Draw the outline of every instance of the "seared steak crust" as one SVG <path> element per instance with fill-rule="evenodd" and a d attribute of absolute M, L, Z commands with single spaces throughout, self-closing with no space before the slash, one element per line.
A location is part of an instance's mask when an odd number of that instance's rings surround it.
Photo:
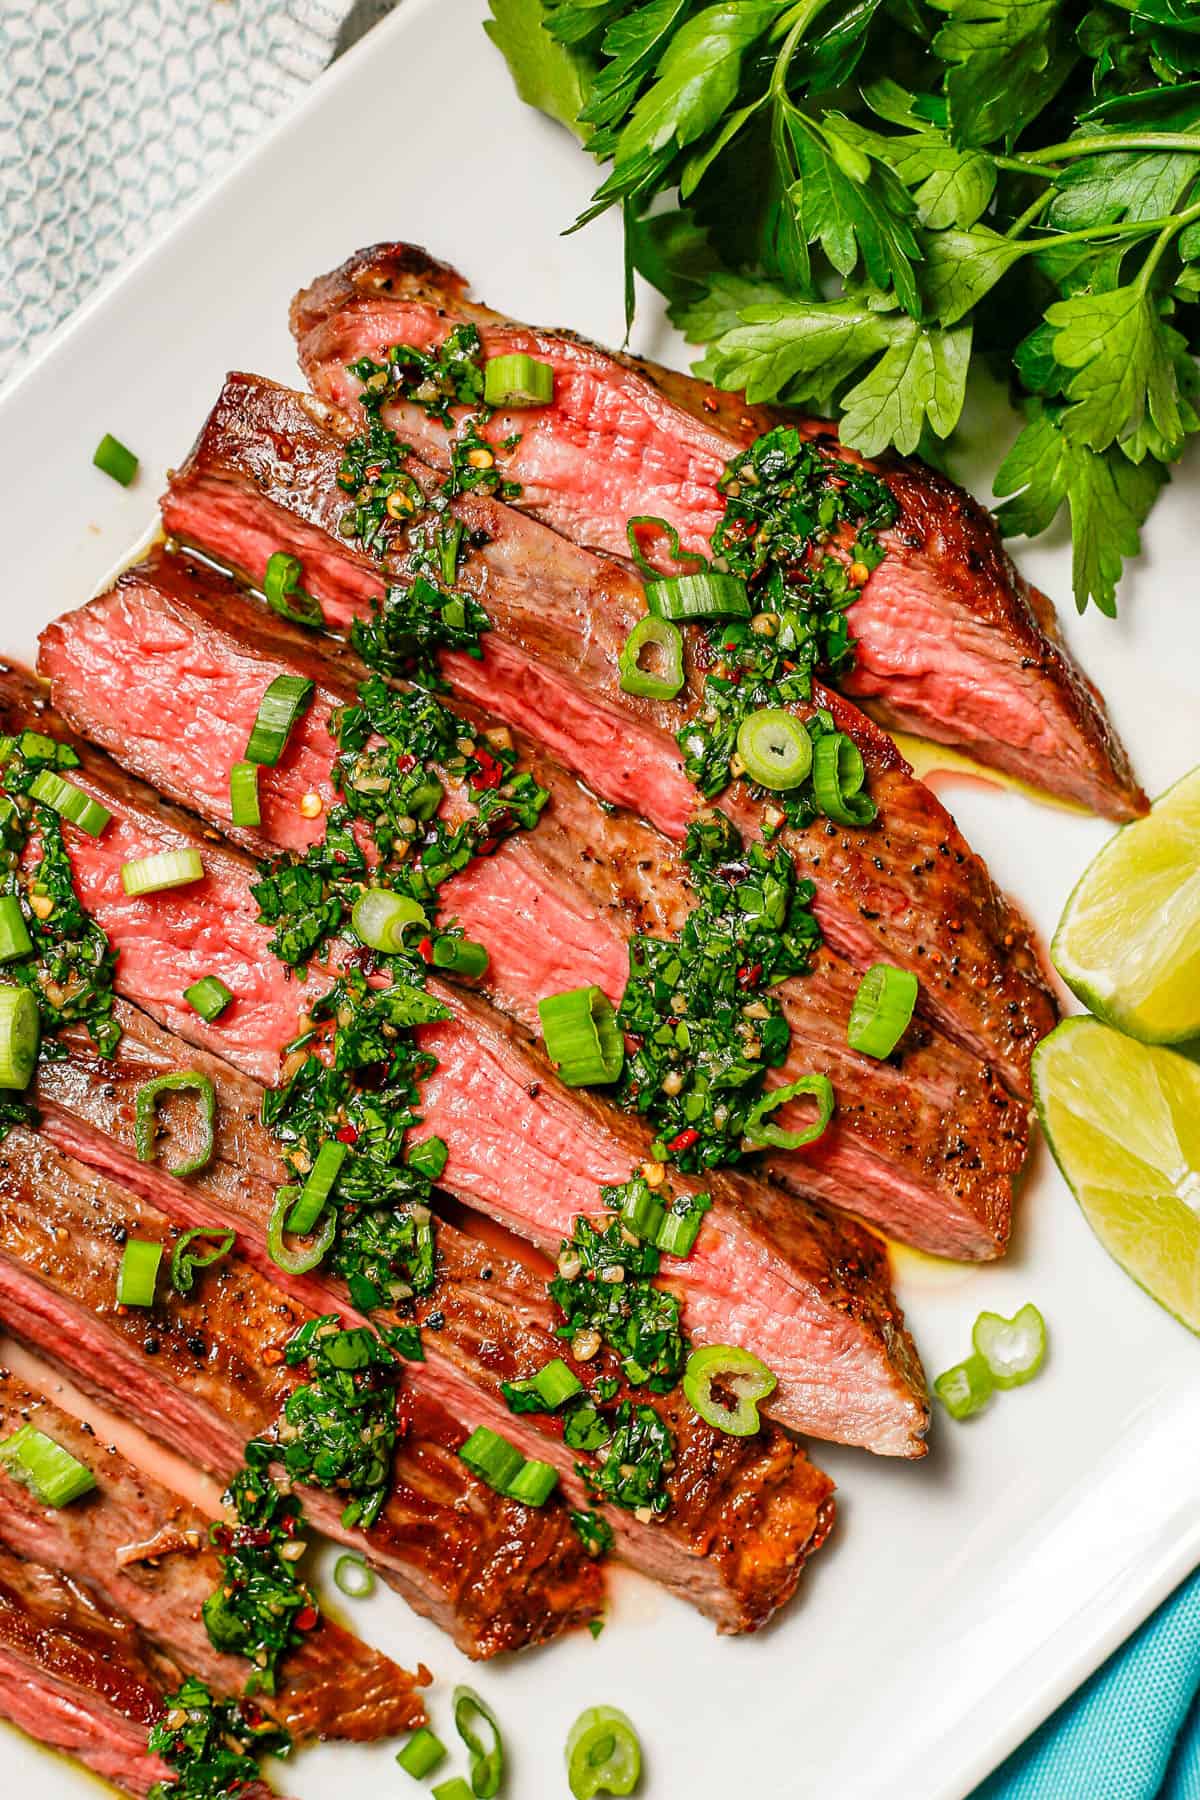
<path fill-rule="evenodd" d="M 223 1481 L 241 1464 L 244 1443 L 271 1430 L 289 1393 L 304 1377 L 284 1364 L 282 1349 L 310 1313 L 236 1256 L 223 1260 L 187 1298 L 162 1283 L 151 1319 L 115 1305 L 116 1278 L 126 1235 L 171 1244 L 171 1222 L 138 1197 L 56 1150 L 49 1142 L 17 1126 L 0 1149 L 0 1301 L 8 1328 L 68 1372 L 83 1388 L 128 1410 L 143 1428 Z M 328 1536 L 363 1548 L 386 1581 L 447 1630 L 466 1653 L 480 1657 L 546 1640 L 594 1615 L 601 1601 L 599 1572 L 585 1555 L 559 1503 L 535 1510 L 501 1498 L 470 1476 L 456 1452 L 467 1434 L 435 1401 L 400 1390 L 410 1428 L 397 1443 L 392 1493 L 378 1522 L 364 1534 L 341 1525 L 342 1501 L 316 1489 L 304 1490 L 305 1512 Z"/>
<path fill-rule="evenodd" d="M 581 550 L 526 516 L 483 496 L 465 496 L 454 505 L 465 526 L 488 540 L 465 557 L 460 584 L 483 603 L 492 621 L 481 662 L 457 653 L 442 656 L 443 672 L 458 694 L 498 712 L 542 742 L 604 799 L 640 814 L 673 839 L 682 839 L 699 799 L 684 773 L 674 735 L 700 697 L 696 669 L 681 702 L 657 702 L 624 694 L 619 685 L 617 653 L 645 608 L 639 583 L 616 563 Z M 881 959 L 913 968 L 922 981 L 921 1010 L 964 1047 L 997 1067 L 1014 1091 L 1027 1095 L 1029 1057 L 1057 1016 L 1025 921 L 1002 895 L 932 792 L 915 778 L 889 738 L 851 704 L 818 687 L 813 704 L 828 707 L 861 748 L 880 813 L 876 826 L 856 833 L 819 820 L 805 830 L 783 833 L 803 872 L 818 877 L 817 913 L 829 944 L 859 968 Z M 346 499 L 336 480 L 340 451 L 312 403 L 249 377 L 231 377 L 190 458 L 163 502 L 167 530 L 261 584 L 268 556 L 284 542 L 302 559 L 305 585 L 320 598 L 333 627 L 367 614 L 384 589 L 380 569 L 349 548 L 336 527 Z M 720 802 L 748 836 L 758 830 L 761 807 L 735 782 Z M 401 582 L 402 535 L 385 574 Z M 415 462 L 409 468 L 428 487 L 437 479 Z"/>
<path fill-rule="evenodd" d="M 131 1622 L 66 1575 L 25 1560 L 0 1541 L 0 1715 L 40 1743 L 74 1757 L 101 1778 L 140 1800 L 155 1782 L 172 1779 L 167 1765 L 147 1751 L 147 1732 L 161 1710 L 162 1696 L 177 1684 L 180 1672 L 146 1643 Z M 245 1789 L 244 1800 L 270 1800 L 263 1786 Z"/>
<path fill-rule="evenodd" d="M 524 487 L 521 503 L 557 529 L 594 549 L 624 557 L 626 520 L 637 514 L 660 514 L 677 524 L 685 548 L 702 552 L 724 506 L 716 487 L 726 462 L 779 417 L 692 379 L 601 350 L 571 333 L 526 327 L 467 299 L 464 278 L 411 245 L 368 247 L 295 297 L 291 318 L 305 375 L 322 398 L 341 406 L 355 390 L 345 365 L 394 342 L 436 346 L 457 321 L 478 326 L 488 355 L 524 351 L 556 367 L 556 394 L 551 407 L 498 415 L 487 433 L 498 443 L 516 429 L 522 440 L 504 466 Z M 1098 694 L 1063 646 L 1050 602 L 1025 584 L 1002 547 L 993 519 L 951 482 L 915 461 L 891 458 L 874 465 L 898 503 L 901 516 L 883 540 L 887 555 L 849 614 L 861 653 L 846 690 L 873 700 L 885 722 L 949 743 L 988 763 L 1120 819 L 1136 815 L 1147 804 Z M 423 457 L 443 461 L 445 436 L 416 406 L 395 411 L 401 434 Z M 815 420 L 799 423 L 834 459 L 863 460 L 841 449 L 834 426 Z"/>
<path fill-rule="evenodd" d="M 301 990 L 282 981 L 250 891 L 254 867 L 69 732 L 38 698 L 33 680 L 12 671 L 0 680 L 0 730 L 19 730 L 32 719 L 76 745 L 83 762 L 72 778 L 103 801 L 114 817 L 98 840 L 67 826 L 64 835 L 80 897 L 118 949 L 117 984 L 120 993 L 189 1040 L 213 1049 L 256 1078 L 275 1078 L 301 1006 L 322 983 L 315 972 Z M 929 1415 L 920 1365 L 887 1282 L 886 1254 L 871 1235 L 813 1209 L 796 1208 L 756 1182 L 717 1176 L 702 1183 L 715 1200 L 685 1271 L 687 1329 L 697 1343 L 751 1341 L 779 1376 L 768 1408 L 781 1424 L 893 1454 L 921 1454 Z M 440 1064 L 421 1094 L 425 1126 L 446 1140 L 451 1154 L 440 1183 L 457 1196 L 544 1246 L 555 1247 L 578 1215 L 597 1211 L 599 1186 L 623 1181 L 650 1154 L 650 1132 L 642 1125 L 565 1088 L 518 1028 L 475 999 L 430 981 L 452 1017 L 416 1034 Z M 205 879 L 148 901 L 128 902 L 118 893 L 120 862 L 153 849 L 188 845 L 202 851 Z M 236 1000 L 209 1026 L 177 998 L 202 973 L 228 973 Z"/>
<path fill-rule="evenodd" d="M 182 1045 L 134 1009 L 120 1002 L 121 1041 L 114 1059 L 99 1060 L 81 1034 L 71 1034 L 69 1055 L 39 1068 L 36 1096 L 45 1132 L 60 1148 L 138 1190 L 172 1219 L 186 1225 L 230 1225 L 241 1233 L 238 1252 L 309 1307 L 352 1315 L 343 1284 L 319 1272 L 309 1278 L 284 1279 L 267 1258 L 264 1235 L 274 1191 L 286 1175 L 260 1118 L 262 1089 L 215 1057 Z M 669 1586 L 730 1631 L 754 1630 L 791 1596 L 806 1558 L 824 1541 L 833 1521 L 832 1485 L 780 1428 L 768 1424 L 752 1439 L 737 1439 L 714 1431 L 678 1398 L 651 1400 L 676 1437 L 676 1465 L 667 1482 L 673 1510 L 648 1526 L 615 1507 L 608 1512 L 620 1558 Z M 494 1427 L 527 1452 L 558 1464 L 573 1504 L 587 1503 L 555 1415 L 513 1416 L 504 1403 L 499 1384 L 526 1377 L 564 1351 L 553 1326 L 543 1273 L 443 1218 L 438 1227 L 439 1281 L 420 1307 L 427 1361 L 407 1367 L 406 1384 L 443 1402 L 458 1416 Z M 135 1096 L 142 1082 L 185 1063 L 208 1074 L 217 1092 L 219 1128 L 213 1161 L 184 1184 L 134 1156 Z M 605 1351 L 582 1371 L 587 1377 L 621 1375 L 617 1359 Z"/>
<path fill-rule="evenodd" d="M 365 670 L 345 647 L 285 623 L 208 568 L 157 552 L 124 574 L 107 594 L 55 622 L 42 635 L 40 664 L 59 710 L 79 729 L 172 799 L 192 804 L 227 836 L 258 853 L 304 849 L 324 828 L 300 809 L 305 793 L 331 794 L 329 720 L 334 707 L 351 701 Z M 775 988 L 793 1031 L 791 1054 L 778 1079 L 790 1081 L 817 1065 L 833 1078 L 838 1096 L 838 1115 L 820 1144 L 803 1155 L 782 1152 L 763 1160 L 788 1187 L 862 1215 L 888 1234 L 943 1256 L 994 1257 L 1007 1243 L 1012 1183 L 1027 1145 L 1027 1116 L 990 1069 L 922 1022 L 910 1029 L 897 1056 L 883 1064 L 850 1051 L 845 1033 L 858 975 L 841 957 L 822 947 L 810 975 Z M 483 984 L 494 1002 L 536 1032 L 536 1002 L 546 993 L 595 982 L 619 1005 L 627 973 L 627 941 L 637 930 L 677 935 L 693 902 L 671 844 L 630 814 L 607 811 L 537 745 L 519 736 L 521 759 L 552 796 L 535 832 L 520 834 L 446 884 L 444 907 L 489 948 L 491 961 Z M 258 693 L 279 673 L 298 673 L 316 682 L 315 701 L 293 731 L 283 760 L 260 777 L 261 831 L 231 825 L 226 782 L 211 778 L 235 758 L 251 724 Z M 494 726 L 497 720 L 459 701 L 468 733 Z"/>
<path fill-rule="evenodd" d="M 0 1438 L 31 1422 L 93 1470 L 98 1488 L 75 1504 L 59 1509 L 43 1507 L 27 1487 L 0 1468 L 0 1539 L 25 1559 L 42 1563 L 95 1592 L 102 1603 L 127 1616 L 148 1641 L 216 1692 L 236 1696 L 245 1685 L 245 1662 L 214 1649 L 201 1618 L 201 1606 L 219 1583 L 220 1562 L 209 1541 L 209 1518 L 98 1439 L 93 1429 L 6 1370 L 0 1369 Z M 261 1703 L 299 1742 L 322 1738 L 369 1741 L 400 1734 L 424 1722 L 416 1678 L 327 1617 L 289 1654 L 281 1668 L 278 1694 Z"/>

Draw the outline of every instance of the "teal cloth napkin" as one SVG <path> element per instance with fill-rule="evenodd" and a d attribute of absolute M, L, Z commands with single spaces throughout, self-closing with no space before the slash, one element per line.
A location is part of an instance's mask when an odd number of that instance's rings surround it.
<path fill-rule="evenodd" d="M 970 1800 L 1200 1800 L 1200 1573 L 1196 1571 L 1116 1654 L 976 1791 Z"/>

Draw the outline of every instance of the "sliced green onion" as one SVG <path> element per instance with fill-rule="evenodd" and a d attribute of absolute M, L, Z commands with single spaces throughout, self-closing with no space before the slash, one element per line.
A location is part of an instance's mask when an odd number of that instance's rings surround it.
<path fill-rule="evenodd" d="M 36 1064 L 40 1042 L 40 1017 L 37 1002 L 31 990 L 22 986 L 2 986 L 0 990 L 0 1089 L 11 1091 L 22 1090 L 28 1086 Z"/>
<path fill-rule="evenodd" d="M 547 405 L 554 399 L 554 367 L 523 353 L 514 353 L 488 358 L 484 366 L 484 403 L 492 407 L 521 407 Z"/>
<path fill-rule="evenodd" d="M 822 1074 L 809 1074 L 791 1083 L 768 1090 L 754 1105 L 747 1116 L 743 1137 L 744 1147 L 751 1149 L 772 1147 L 786 1150 L 795 1150 L 817 1141 L 826 1131 L 832 1118 L 835 1105 L 835 1093 L 829 1078 Z M 797 1130 L 785 1130 L 769 1122 L 768 1115 L 780 1106 L 805 1096 L 812 1096 L 817 1102 L 817 1117 L 809 1127 Z"/>
<path fill-rule="evenodd" d="M 256 764 L 274 766 L 279 762 L 293 727 L 310 702 L 314 691 L 314 683 L 306 678 L 290 675 L 278 675 L 270 682 L 262 697 L 246 749 L 245 759 Z"/>
<path fill-rule="evenodd" d="M 19 740 L 20 751 L 27 760 L 38 760 L 51 761 L 58 759 L 65 766 L 78 766 L 79 758 L 68 746 L 58 744 L 54 738 L 30 729 L 24 729 Z"/>
<path fill-rule="evenodd" d="M 708 1205 L 695 1204 L 702 1196 L 694 1196 L 692 1204 L 686 1212 L 678 1212 L 673 1209 L 667 1211 L 654 1240 L 657 1248 L 665 1253 L 681 1259 L 689 1257 L 695 1245 Z"/>
<path fill-rule="evenodd" d="M 231 822 L 236 826 L 244 828 L 258 828 L 261 824 L 261 816 L 258 785 L 259 765 L 254 762 L 243 760 L 234 764 L 230 773 L 230 790 Z"/>
<path fill-rule="evenodd" d="M 215 1021 L 234 998 L 232 992 L 220 978 L 213 976 L 204 976 L 184 990 L 184 998 L 199 1015 L 208 1023 Z"/>
<path fill-rule="evenodd" d="M 675 564 L 677 573 L 702 571 L 708 568 L 707 560 L 699 553 L 682 551 L 678 532 L 670 522 L 660 516 L 648 515 L 637 515 L 627 520 L 626 533 L 632 557 L 640 573 L 651 580 L 665 579 L 664 572 L 652 565 L 643 552 L 638 534 L 638 527 L 652 526 L 667 538 L 671 561 Z M 684 565 L 689 563 L 693 566 L 691 571 L 684 570 Z"/>
<path fill-rule="evenodd" d="M 543 1506 L 555 1491 L 558 1485 L 558 1472 L 553 1466 L 541 1461 L 531 1459 L 526 1461 L 507 1489 L 508 1497 L 535 1508 Z"/>
<path fill-rule="evenodd" d="M 914 973 L 882 963 L 872 966 L 861 980 L 853 1001 L 847 1029 L 847 1042 L 852 1049 L 876 1059 L 884 1059 L 893 1052 L 911 1021 L 918 994 L 918 980 Z"/>
<path fill-rule="evenodd" d="M 336 1231 L 336 1212 L 331 1208 L 327 1210 L 320 1230 L 306 1249 L 291 1248 L 285 1241 L 284 1234 L 289 1214 L 301 1192 L 297 1185 L 284 1185 L 277 1190 L 268 1223 L 267 1239 L 268 1251 L 275 1264 L 289 1274 L 305 1274 L 318 1266 L 331 1248 Z"/>
<path fill-rule="evenodd" d="M 435 1136 L 423 1140 L 409 1149 L 405 1165 L 432 1182 L 436 1182 L 443 1172 L 448 1158 L 448 1150 L 444 1140 Z"/>
<path fill-rule="evenodd" d="M 325 621 L 320 601 L 299 587 L 301 564 L 298 558 L 283 552 L 275 552 L 269 557 L 264 575 L 263 592 L 268 603 L 275 612 L 289 621 L 308 626 L 322 626 Z"/>
<path fill-rule="evenodd" d="M 974 1351 L 984 1362 L 996 1388 L 1009 1389 L 1025 1384 L 1039 1372 L 1045 1359 L 1047 1344 L 1046 1326 L 1039 1309 L 1028 1302 L 1010 1320 L 986 1310 L 980 1314 L 973 1327 L 972 1340 Z"/>
<path fill-rule="evenodd" d="M 618 662 L 621 689 L 632 695 L 666 700 L 676 698 L 684 683 L 683 640 L 678 627 L 668 619 L 650 615 L 640 620 L 632 629 L 619 655 Z M 642 658 L 647 651 L 654 653 L 655 662 L 650 666 L 643 665 Z"/>
<path fill-rule="evenodd" d="M 751 607 L 745 583 L 735 575 L 706 570 L 696 574 L 658 578 L 645 582 L 645 592 L 648 608 L 655 616 L 672 621 L 750 616 Z"/>
<path fill-rule="evenodd" d="M 156 853 L 124 863 L 121 869 L 122 886 L 129 897 L 139 897 L 188 885 L 202 878 L 204 871 L 201 853 L 193 848 Z"/>
<path fill-rule="evenodd" d="M 288 1219 L 288 1231 L 304 1236 L 313 1230 L 323 1210 L 349 1152 L 348 1145 L 336 1139 L 326 1139 L 321 1145 L 295 1205 Z"/>
<path fill-rule="evenodd" d="M 178 1164 L 167 1166 L 167 1172 L 173 1176 L 185 1176 L 203 1169 L 212 1158 L 215 1135 L 215 1091 L 211 1078 L 197 1071 L 182 1071 L 153 1078 L 138 1089 L 135 1098 L 135 1148 L 138 1161 L 149 1162 L 156 1160 L 157 1104 L 162 1093 L 193 1092 L 197 1097 L 201 1136 L 200 1146 L 193 1156 Z"/>
<path fill-rule="evenodd" d="M 981 1356 L 973 1355 L 939 1375 L 933 1383 L 934 1392 L 955 1420 L 964 1420 L 982 1409 L 993 1395 L 994 1384 L 986 1363 Z"/>
<path fill-rule="evenodd" d="M 489 961 L 487 949 L 481 944 L 468 939 L 442 935 L 434 939 L 432 945 L 432 962 L 434 967 L 469 978 L 479 978 L 486 972 Z"/>
<path fill-rule="evenodd" d="M 499 1493 L 506 1493 L 510 1482 L 519 1472 L 525 1460 L 521 1452 L 503 1437 L 486 1427 L 479 1427 L 474 1430 L 459 1450 L 460 1459 L 489 1486 Z"/>
<path fill-rule="evenodd" d="M 683 1381 L 684 1393 L 692 1407 L 710 1426 L 729 1436 L 750 1436 L 759 1429 L 758 1402 L 771 1394 L 777 1386 L 777 1378 L 764 1362 L 745 1349 L 731 1346 L 709 1346 L 693 1352 L 688 1359 Z"/>
<path fill-rule="evenodd" d="M 800 785 L 809 774 L 813 760 L 812 740 L 802 721 L 783 708 L 761 708 L 743 719 L 737 734 L 737 751 L 749 778 L 774 791 L 788 791 Z"/>
<path fill-rule="evenodd" d="M 223 1231 L 213 1228 L 194 1228 L 185 1232 L 177 1241 L 173 1249 L 169 1270 L 172 1287 L 183 1296 L 193 1291 L 196 1271 L 213 1265 L 229 1254 L 236 1242 L 233 1230 Z M 207 1242 L 211 1247 L 203 1254 L 190 1248 L 196 1242 Z"/>
<path fill-rule="evenodd" d="M 428 931 L 428 920 L 420 905 L 412 897 L 379 887 L 368 887 L 360 894 L 353 908 L 351 921 L 353 930 L 364 944 L 381 953 L 395 953 L 405 950 L 405 934 L 413 925 Z"/>
<path fill-rule="evenodd" d="M 32 953 L 33 945 L 24 918 L 19 899 L 13 895 L 0 896 L 0 965 Z"/>
<path fill-rule="evenodd" d="M 462 1777 L 456 1776 L 431 1788 L 431 1800 L 474 1800 L 472 1789 Z"/>
<path fill-rule="evenodd" d="M 163 1251 L 162 1244 L 146 1240 L 128 1239 L 125 1243 L 116 1283 L 116 1299 L 118 1304 L 126 1306 L 149 1307 L 154 1304 L 156 1284 Z"/>
<path fill-rule="evenodd" d="M 813 749 L 813 789 L 818 805 L 830 819 L 847 826 L 861 826 L 870 823 L 878 813 L 875 803 L 864 790 L 865 766 L 859 748 L 846 733 L 834 732 L 818 738 Z"/>
<path fill-rule="evenodd" d="M 96 1480 L 91 1471 L 56 1441 L 27 1422 L 0 1444 L 0 1460 L 11 1476 L 29 1488 L 40 1503 L 55 1508 L 61 1508 L 95 1488 Z"/>
<path fill-rule="evenodd" d="M 49 807 L 90 836 L 98 837 L 111 820 L 111 812 L 86 793 L 74 783 L 48 769 L 42 769 L 34 776 L 28 791 L 32 798 Z"/>
<path fill-rule="evenodd" d="M 613 1007 L 601 990 L 593 985 L 550 996 L 537 1003 L 547 1055 L 558 1066 L 560 1077 L 567 1086 L 614 1082 L 621 1072 L 625 1053 L 623 1036 Z"/>
<path fill-rule="evenodd" d="M 333 1575 L 334 1582 L 341 1593 L 351 1598 L 365 1598 L 373 1594 L 376 1584 L 374 1574 L 360 1555 L 346 1553 L 338 1557 L 334 1566 Z"/>
<path fill-rule="evenodd" d="M 566 1401 L 582 1391 L 582 1383 L 563 1359 L 555 1358 L 540 1368 L 530 1381 L 530 1385 L 543 1401 L 548 1410 L 555 1410 Z"/>
<path fill-rule="evenodd" d="M 93 455 L 93 465 L 123 486 L 129 486 L 135 477 L 139 465 L 137 456 L 111 434 L 104 434 Z"/>
<path fill-rule="evenodd" d="M 634 1792 L 641 1775 L 641 1747 L 636 1731 L 627 1715 L 618 1709 L 606 1705 L 585 1709 L 571 1728 L 566 1745 L 566 1761 L 570 1791 L 575 1800 L 593 1800 L 597 1794 L 628 1796 Z"/>
<path fill-rule="evenodd" d="M 396 1756 L 396 1761 L 401 1769 L 416 1779 L 423 1779 L 434 1771 L 444 1760 L 447 1754 L 446 1746 L 430 1729 L 422 1727 L 414 1733 Z M 343 1557 L 341 1561 L 351 1560 Z"/>
<path fill-rule="evenodd" d="M 657 1243 L 658 1235 L 665 1222 L 665 1207 L 654 1198 L 647 1184 L 641 1180 L 630 1182 L 620 1210 L 621 1222 L 629 1232 L 642 1240 Z"/>
<path fill-rule="evenodd" d="M 490 1800 L 498 1793 L 504 1774 L 504 1751 L 498 1723 L 492 1711 L 474 1689 L 461 1684 L 453 1690 L 453 1707 L 455 1727 L 470 1755 L 471 1790 L 476 1800 Z M 478 1732 L 477 1720 L 487 1727 L 490 1741 L 485 1742 Z"/>

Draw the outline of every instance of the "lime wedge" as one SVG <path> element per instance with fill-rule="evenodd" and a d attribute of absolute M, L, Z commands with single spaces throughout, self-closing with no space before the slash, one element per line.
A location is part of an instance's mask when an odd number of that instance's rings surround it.
<path fill-rule="evenodd" d="M 1139 1043 L 1094 1020 L 1077 1018 L 1065 1021 L 1038 1046 L 1033 1058 L 1033 1087 L 1038 1114 L 1056 1160 L 1096 1236 L 1119 1265 L 1155 1299 L 1195 1332 L 1200 1332 L 1200 1067 L 1176 1052 Z"/>
<path fill-rule="evenodd" d="M 1200 771 L 1197 767 L 1157 800 L 1148 816 L 1121 829 L 1093 860 L 1071 895 L 1052 944 L 1052 958 L 1061 975 L 1087 1007 L 1099 1017 L 1147 1043 L 1175 1043 L 1200 1034 Z"/>

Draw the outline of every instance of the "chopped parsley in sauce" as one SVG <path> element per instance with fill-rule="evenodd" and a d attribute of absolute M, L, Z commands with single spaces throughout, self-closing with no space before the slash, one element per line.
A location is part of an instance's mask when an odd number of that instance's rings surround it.
<path fill-rule="evenodd" d="M 342 1328 L 335 1313 L 308 1320 L 284 1349 L 288 1366 L 306 1365 L 309 1380 L 289 1395 L 271 1447 L 294 1479 L 348 1495 L 341 1524 L 367 1529 L 377 1520 L 390 1491 L 392 1462 L 397 1436 L 405 1427 L 396 1392 L 401 1368 L 389 1348 L 367 1327 Z"/>
<path fill-rule="evenodd" d="M 162 1713 L 150 1729 L 147 1748 L 171 1767 L 175 1777 L 169 1782 L 154 1783 L 148 1800 L 224 1800 L 259 1780 L 258 1757 L 267 1754 L 286 1755 L 292 1746 L 288 1733 L 247 1703 L 215 1698 L 201 1680 L 188 1676 L 178 1689 L 164 1697 Z"/>
<path fill-rule="evenodd" d="M 556 1334 L 570 1342 L 578 1355 L 596 1338 L 610 1347 L 621 1359 L 624 1376 L 631 1386 L 646 1386 L 654 1393 L 666 1393 L 678 1383 L 687 1353 L 678 1298 L 652 1284 L 661 1260 L 654 1245 L 631 1239 L 618 1216 L 601 1228 L 587 1218 L 576 1219 L 571 1241 L 562 1245 L 557 1276 L 549 1285 L 550 1296 L 563 1315 Z M 603 1188 L 600 1195 L 607 1206 L 619 1211 L 622 1188 Z"/>
<path fill-rule="evenodd" d="M 727 504 L 710 540 L 714 568 L 739 576 L 747 585 L 754 618 L 706 625 L 698 633 L 696 660 L 706 673 L 700 708 L 677 735 L 687 775 L 707 799 L 723 791 L 738 768 L 734 760 L 738 726 L 754 710 L 810 700 L 814 675 L 835 677 L 853 667 L 855 648 L 846 615 L 867 577 L 884 557 L 877 533 L 894 523 L 899 509 L 883 481 L 869 472 L 830 458 L 792 427 L 780 426 L 759 438 L 729 463 L 719 485 Z M 789 793 L 768 795 L 794 825 L 804 825 L 820 813 L 810 778 Z M 813 737 L 834 726 L 820 717 L 808 726 Z"/>
<path fill-rule="evenodd" d="M 742 1139 L 748 1115 L 764 1089 L 767 1072 L 786 1061 L 791 1030 L 771 987 L 808 970 L 821 933 L 811 911 L 814 885 L 797 877 L 793 858 L 784 846 L 756 843 L 745 848 L 736 830 L 721 813 L 700 816 L 689 828 L 685 856 L 698 902 L 677 940 L 636 935 L 629 946 L 630 974 L 618 1018 L 632 1040 L 619 1091 L 623 1104 L 646 1117 L 657 1131 L 655 1154 L 689 1171 L 736 1163 L 743 1157 Z"/>
<path fill-rule="evenodd" d="M 478 492 L 516 499 L 521 486 L 505 479 L 480 429 L 492 414 L 483 404 L 483 355 L 475 326 L 457 326 L 436 351 L 426 352 L 404 344 L 390 347 L 381 362 L 365 356 L 348 366 L 360 384 L 366 429 L 347 443 L 337 480 L 353 500 L 339 522 L 340 534 L 354 540 L 396 577 L 374 619 L 352 626 L 352 645 L 369 665 L 386 673 L 409 674 L 431 689 L 441 685 L 436 658 L 441 649 L 454 649 L 478 657 L 489 620 L 481 604 L 456 586 L 463 548 L 487 541 L 481 532 L 469 534 L 450 508 L 454 497 Z M 451 430 L 449 475 L 431 492 L 425 492 L 408 468 L 412 450 L 380 418 L 382 406 L 395 397 L 413 401 Z M 451 407 L 472 408 L 455 430 Z"/>
<path fill-rule="evenodd" d="M 211 1540 L 221 1557 L 222 1580 L 201 1609 L 210 1640 L 218 1650 L 246 1657 L 254 1667 L 245 1692 L 275 1694 L 278 1660 L 318 1624 L 319 1613 L 312 1592 L 299 1577 L 296 1552 L 304 1546 L 297 1533 L 302 1522 L 299 1504 L 292 1496 L 282 1494 L 267 1471 L 271 1452 L 261 1443 L 247 1446 L 246 1463 L 233 1479 L 222 1500 L 237 1522 L 219 1521 L 209 1528 Z"/>
<path fill-rule="evenodd" d="M 41 733 L 29 729 L 16 738 L 0 740 L 0 891 L 18 899 L 33 953 L 6 965 L 6 975 L 32 990 L 39 1006 L 43 1057 L 54 1060 L 65 1054 L 52 1035 L 67 1024 L 84 1024 L 101 1056 L 111 1056 L 122 1034 L 113 1016 L 115 955 L 102 928 L 87 913 L 77 895 L 59 814 L 30 796 L 29 789 L 41 770 L 64 774 L 80 766 L 77 752 Z M 10 1125 L 17 1103 L 10 1100 L 3 1110 Z M 31 843 L 37 842 L 36 860 L 28 855 Z"/>

